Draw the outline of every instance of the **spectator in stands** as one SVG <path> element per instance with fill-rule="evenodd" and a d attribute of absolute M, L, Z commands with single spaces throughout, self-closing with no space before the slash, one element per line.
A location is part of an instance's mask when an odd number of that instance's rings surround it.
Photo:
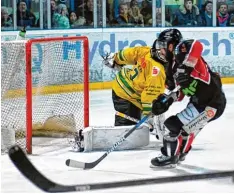
<path fill-rule="evenodd" d="M 2 6 L 1 9 L 1 27 L 13 27 L 12 15 L 9 15 L 8 10 L 8 8 L 4 6 Z"/>
<path fill-rule="evenodd" d="M 175 18 L 172 23 L 173 26 L 201 26 L 201 19 L 199 9 L 196 5 L 193 4 L 193 0 L 185 0 L 184 3 L 184 5 L 181 5 L 175 14 Z"/>
<path fill-rule="evenodd" d="M 102 7 L 103 9 L 102 4 L 102 0 L 97 0 L 97 24 L 100 28 L 102 26 L 103 22 L 103 12 Z M 106 1 L 106 23 L 107 25 L 110 24 L 110 10 L 108 1 Z"/>
<path fill-rule="evenodd" d="M 86 21 L 84 17 L 80 16 L 79 17 L 78 19 L 77 16 L 75 12 L 71 12 L 70 15 L 69 20 L 70 18 L 70 24 L 71 28 L 78 28 L 86 24 Z"/>
<path fill-rule="evenodd" d="M 212 1 L 209 0 L 205 2 L 200 13 L 202 22 L 202 26 L 212 26 L 213 17 L 212 16 L 213 10 L 213 6 Z"/>
<path fill-rule="evenodd" d="M 51 8 L 51 13 L 50 11 L 51 15 L 51 27 L 54 27 L 55 26 L 53 18 L 54 18 L 54 15 L 57 11 L 57 3 L 55 2 L 58 2 L 54 0 L 50 0 Z M 43 27 L 46 28 L 48 27 L 47 13 L 47 9 L 44 9 L 43 18 Z M 40 27 L 40 18 L 39 16 L 36 26 L 39 27 Z"/>
<path fill-rule="evenodd" d="M 114 0 L 107 0 L 106 3 L 107 1 L 106 12 L 109 23 L 110 25 L 112 21 L 113 21 L 114 17 Z"/>
<path fill-rule="evenodd" d="M 59 4 L 57 7 L 57 13 L 54 13 L 53 17 L 54 27 L 56 28 L 65 29 L 69 29 L 70 27 L 70 23 L 68 17 L 68 13 L 67 6 L 64 4 Z"/>
<path fill-rule="evenodd" d="M 230 23 L 229 21 L 230 26 L 234 26 L 234 13 L 231 13 L 230 18 Z"/>
<path fill-rule="evenodd" d="M 134 18 L 135 22 L 136 23 L 140 25 L 138 26 L 144 27 L 144 22 L 142 14 L 140 12 L 140 8 L 139 10 L 138 4 L 136 0 L 131 0 L 130 5 L 129 11 L 129 15 Z"/>
<path fill-rule="evenodd" d="M 86 25 L 91 26 L 93 26 L 93 0 L 87 0 L 85 1 L 84 10 L 84 14 L 86 21 Z"/>
<path fill-rule="evenodd" d="M 20 0 L 17 5 L 17 26 L 30 27 L 35 27 L 36 25 L 36 18 L 34 14 L 28 10 L 27 4 L 25 0 Z"/>
<path fill-rule="evenodd" d="M 118 26 L 125 27 L 131 26 L 135 26 L 138 24 L 134 21 L 136 20 L 130 15 L 129 14 L 128 9 L 129 11 L 127 3 L 121 3 L 119 6 L 119 16 L 116 18 L 114 23 L 118 25 Z"/>
<path fill-rule="evenodd" d="M 51 0 L 51 26 L 54 27 L 54 24 L 53 19 L 54 15 L 57 11 L 56 12 L 57 8 L 57 4 L 56 4 L 55 0 Z"/>
<path fill-rule="evenodd" d="M 148 26 L 152 25 L 152 7 L 149 2 L 148 0 L 143 0 L 142 3 L 142 7 L 140 12 L 143 16 L 144 24 L 146 26 Z"/>
<path fill-rule="evenodd" d="M 217 22 L 217 26 L 223 27 L 231 25 L 230 24 L 230 17 L 228 13 L 228 5 L 225 3 L 219 3 L 218 6 L 218 10 L 216 16 L 217 20 L 216 24 Z"/>

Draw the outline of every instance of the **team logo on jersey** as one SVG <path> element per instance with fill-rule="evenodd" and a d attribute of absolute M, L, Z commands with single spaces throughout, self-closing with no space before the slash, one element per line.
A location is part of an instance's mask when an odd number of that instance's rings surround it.
<path fill-rule="evenodd" d="M 153 67 L 152 72 L 152 76 L 157 76 L 159 74 L 160 70 L 158 67 L 154 66 Z"/>

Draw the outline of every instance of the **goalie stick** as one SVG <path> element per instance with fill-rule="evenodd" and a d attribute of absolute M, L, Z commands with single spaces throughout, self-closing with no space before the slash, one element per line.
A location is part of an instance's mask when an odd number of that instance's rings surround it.
<path fill-rule="evenodd" d="M 118 141 L 104 154 L 99 158 L 96 160 L 92 162 L 83 162 L 75 160 L 69 159 L 66 160 L 65 164 L 70 167 L 79 168 L 81 168 L 85 170 L 87 169 L 91 169 L 98 165 L 102 160 L 106 158 L 109 154 L 110 153 L 116 149 L 122 142 L 124 142 L 127 137 L 132 133 L 152 115 L 151 111 L 149 114 L 144 117 L 131 129 Z M 179 90 L 180 88 L 180 86 L 177 86 L 174 90 L 169 93 L 163 100 L 163 102 L 166 102 L 173 94 L 174 96 L 174 92 Z"/>
<path fill-rule="evenodd" d="M 35 168 L 21 148 L 17 144 L 9 149 L 9 156 L 11 160 L 14 164 L 17 169 L 29 180 L 36 186 L 42 190 L 46 192 L 55 193 L 61 192 L 82 191 L 93 190 L 113 188 L 132 186 L 147 185 L 154 184 L 169 183 L 183 181 L 189 181 L 207 179 L 222 178 L 229 177 L 233 177 L 234 182 L 234 171 L 213 172 L 202 174 L 192 174 L 179 176 L 175 176 L 156 178 L 148 178 L 132 180 L 123 181 L 109 182 L 87 184 L 65 185 L 59 184 L 52 181 L 48 179 L 43 175 Z"/>

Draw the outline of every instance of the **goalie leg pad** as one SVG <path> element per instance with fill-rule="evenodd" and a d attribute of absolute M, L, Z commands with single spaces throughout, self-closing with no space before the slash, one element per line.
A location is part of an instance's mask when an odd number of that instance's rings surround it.
<path fill-rule="evenodd" d="M 131 129 L 134 126 L 105 126 L 107 127 L 101 126 L 103 127 L 89 127 L 85 128 L 83 132 L 84 138 L 84 150 L 85 152 L 96 151 L 105 151 L 112 147 L 115 142 L 116 142 L 127 133 L 127 131 Z M 134 149 L 146 146 L 149 144 L 149 128 L 144 126 L 141 126 L 128 137 L 116 150 L 123 150 Z"/>

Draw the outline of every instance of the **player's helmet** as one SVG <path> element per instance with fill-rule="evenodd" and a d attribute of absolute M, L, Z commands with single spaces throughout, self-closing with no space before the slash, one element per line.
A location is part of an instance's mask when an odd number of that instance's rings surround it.
<path fill-rule="evenodd" d="M 183 65 L 183 64 L 187 66 L 193 66 L 193 64 L 188 64 L 190 63 L 194 62 L 193 61 L 191 57 L 190 56 L 188 61 L 188 56 L 191 51 L 192 47 L 192 44 L 193 46 L 195 40 L 193 39 L 187 39 L 189 40 L 184 40 L 182 41 L 176 46 L 175 51 L 175 60 L 178 64 Z"/>
<path fill-rule="evenodd" d="M 158 39 L 155 40 L 151 49 L 151 57 L 157 60 L 158 59 L 163 62 L 167 63 L 168 61 L 172 61 L 173 55 L 173 53 L 169 47 L 172 43 L 173 47 L 172 50 L 177 46 L 182 39 L 183 38 L 181 32 L 177 29 L 166 29 L 160 33 Z M 166 56 L 162 54 L 160 50 L 162 48 L 164 48 L 166 51 Z"/>
<path fill-rule="evenodd" d="M 195 40 L 193 39 L 187 39 L 189 40 L 184 40 L 182 41 L 176 46 L 175 51 L 175 61 L 178 67 L 178 68 L 187 70 L 185 71 L 190 74 L 192 71 L 197 62 L 197 58 L 194 58 L 188 54 L 192 53 L 191 52 L 191 48 L 192 50 Z"/>

